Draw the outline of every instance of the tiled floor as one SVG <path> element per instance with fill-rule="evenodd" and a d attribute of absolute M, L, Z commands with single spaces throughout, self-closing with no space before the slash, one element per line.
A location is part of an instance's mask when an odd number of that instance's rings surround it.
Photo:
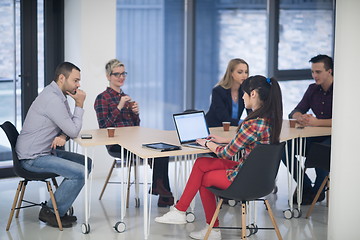
<path fill-rule="evenodd" d="M 84 239 L 95 240 L 116 239 L 143 239 L 143 206 L 142 201 L 140 208 L 135 208 L 133 186 L 130 201 L 130 205 L 127 211 L 125 220 L 126 226 L 126 232 L 118 233 L 112 228 L 119 219 L 120 212 L 118 191 L 119 185 L 109 185 L 101 201 L 97 200 L 103 184 L 104 179 L 95 179 L 93 182 L 91 198 L 91 216 L 90 220 L 91 232 L 85 235 L 81 231 L 81 225 L 84 221 L 84 212 L 83 208 L 84 200 L 82 192 L 74 204 L 75 214 L 78 218 L 78 223 L 72 228 L 62 231 L 45 225 L 37 220 L 39 208 L 29 208 L 22 210 L 18 219 L 14 219 L 9 231 L 5 231 L 8 216 L 17 185 L 18 178 L 0 180 L 0 239 L 16 240 L 21 239 L 29 240 L 34 239 L 73 240 Z M 310 219 L 301 218 L 288 220 L 283 218 L 283 210 L 288 209 L 286 169 L 281 166 L 277 182 L 279 190 L 277 194 L 272 194 L 268 196 L 281 233 L 284 239 L 294 240 L 323 239 L 327 239 L 327 218 L 328 210 L 324 202 L 317 205 Z M 157 208 L 157 196 L 152 196 L 151 226 L 149 238 L 158 240 L 167 239 L 191 239 L 187 236 L 192 231 L 205 227 L 204 216 L 200 201 L 197 195 L 195 211 L 196 218 L 195 222 L 184 225 L 167 225 L 155 223 L 153 218 L 166 212 L 168 208 Z M 234 207 L 223 206 L 220 215 L 221 225 L 232 226 L 240 224 L 240 209 L 238 205 Z M 33 183 L 28 186 L 26 195 L 28 199 L 33 199 L 42 201 L 48 199 L 44 183 Z M 271 227 L 271 223 L 263 205 L 259 202 L 256 206 L 257 216 L 256 222 L 259 227 Z M 253 235 L 248 239 L 277 239 L 275 232 L 271 230 L 259 230 L 257 234 Z M 240 230 L 222 230 L 222 239 L 240 239 Z M 302 210 L 304 215 L 309 207 L 305 206 Z"/>

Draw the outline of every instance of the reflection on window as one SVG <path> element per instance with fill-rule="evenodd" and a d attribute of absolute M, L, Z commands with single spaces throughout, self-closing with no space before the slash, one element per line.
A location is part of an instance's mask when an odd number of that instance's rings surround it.
<path fill-rule="evenodd" d="M 278 63 L 278 70 L 299 69 L 309 69 L 309 60 L 314 56 L 321 54 L 326 54 L 332 57 L 333 41 L 333 18 L 332 1 L 322 1 L 324 4 L 317 4 L 318 1 L 313 1 L 307 4 L 303 3 L 288 5 L 284 4 L 290 1 L 287 0 L 282 0 L 280 4 L 279 48 Z"/>
<path fill-rule="evenodd" d="M 208 111 L 210 104 L 210 97 L 213 86 L 224 76 L 228 62 L 234 58 L 241 58 L 248 62 L 250 69 L 250 74 L 265 74 L 266 70 L 267 19 L 266 12 L 266 1 L 247 1 L 227 0 L 211 1 L 201 0 L 196 2 L 196 18 L 195 23 L 196 27 L 195 36 L 196 46 L 195 50 L 196 54 L 195 69 L 195 108 L 198 109 Z"/>
<path fill-rule="evenodd" d="M 16 95 L 16 89 L 21 87 L 17 79 L 17 72 L 19 72 L 20 49 L 19 42 L 20 31 L 19 24 L 20 21 L 19 8 L 20 3 L 13 0 L 0 0 L 0 81 L 0 124 L 2 124 L 6 121 L 9 121 L 19 126 L 21 121 L 20 112 L 20 94 Z M 0 133 L 0 177 L 9 176 L 9 172 L 12 173 L 12 155 L 9 142 L 5 134 L 1 128 Z M 15 123 L 17 119 L 19 123 Z"/>
<path fill-rule="evenodd" d="M 194 72 L 190 72 L 193 89 L 191 90 L 194 95 L 194 109 L 208 111 L 212 89 L 224 73 L 229 60 L 233 58 L 242 58 L 249 63 L 250 75 L 266 75 L 267 69 L 267 1 L 263 0 L 244 1 L 238 0 L 207 0 L 187 1 L 194 4 L 194 17 L 193 22 L 185 21 L 193 24 L 194 36 L 185 36 L 184 17 L 184 0 L 163 1 L 159 0 L 117 0 L 117 48 L 116 57 L 124 63 L 129 74 L 123 90 L 135 100 L 139 102 L 141 122 L 141 126 L 163 129 L 174 129 L 172 114 L 183 111 L 184 93 L 184 62 L 185 54 L 193 56 Z M 308 60 L 319 53 L 332 55 L 332 4 L 332 0 L 327 0 L 320 8 L 310 7 L 304 8 L 303 1 L 282 0 L 282 7 L 280 13 L 279 69 L 298 69 L 309 68 Z M 284 107 L 284 117 L 289 113 L 300 100 L 309 82 L 299 83 L 292 81 L 283 85 Z M 184 39 L 192 39 L 190 46 L 184 43 Z M 313 0 L 310 4 L 316 5 L 317 0 Z M 191 48 L 188 52 L 185 47 Z"/>
<path fill-rule="evenodd" d="M 295 108 L 302 98 L 306 90 L 310 84 L 314 83 L 314 80 L 299 80 L 297 81 L 283 81 L 279 82 L 281 88 L 283 101 L 283 117 L 284 119 L 288 119 L 288 114 Z"/>
<path fill-rule="evenodd" d="M 266 45 L 267 41 L 266 37 L 267 27 L 267 18 L 265 9 L 259 10 L 251 9 L 239 10 L 225 10 L 219 11 L 219 23 L 220 33 L 218 37 L 219 39 L 219 73 L 218 80 L 222 77 L 226 69 L 229 60 L 235 58 L 241 58 L 248 62 L 250 69 L 250 74 L 259 74 L 263 75 L 266 74 Z"/>

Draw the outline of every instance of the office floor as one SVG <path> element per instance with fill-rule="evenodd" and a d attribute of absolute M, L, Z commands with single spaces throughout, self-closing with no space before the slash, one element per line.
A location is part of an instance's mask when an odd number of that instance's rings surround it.
<path fill-rule="evenodd" d="M 81 232 L 81 225 L 84 221 L 83 191 L 74 204 L 75 214 L 78 218 L 78 223 L 71 228 L 64 229 L 62 232 L 55 228 L 50 227 L 38 221 L 39 207 L 28 208 L 21 211 L 18 219 L 13 219 L 9 232 L 5 230 L 10 209 L 18 182 L 18 178 L 0 180 L 0 239 L 17 240 L 47 239 L 60 240 L 83 239 L 87 240 L 102 239 L 143 239 L 143 202 L 140 203 L 140 208 L 135 208 L 134 193 L 134 187 L 131 188 L 130 205 L 126 213 L 126 232 L 118 233 L 112 228 L 119 219 L 120 211 L 118 190 L 120 186 L 116 184 L 110 184 L 106 190 L 102 200 L 97 200 L 105 179 L 94 179 L 91 195 L 91 216 L 90 221 L 91 231 L 88 235 Z M 283 239 L 292 240 L 327 239 L 327 218 L 328 210 L 325 201 L 317 205 L 310 219 L 304 219 L 308 206 L 302 208 L 303 216 L 297 219 L 285 220 L 282 211 L 288 208 L 286 170 L 282 165 L 278 175 L 277 183 L 279 190 L 277 194 L 270 194 L 268 197 Z M 167 239 L 190 239 L 188 236 L 191 231 L 202 229 L 205 225 L 203 212 L 199 197 L 196 198 L 195 214 L 196 218 L 195 222 L 184 225 L 166 225 L 153 222 L 154 217 L 164 214 L 169 209 L 157 207 L 157 196 L 152 196 L 151 226 L 149 238 L 158 240 Z M 230 226 L 235 226 L 240 223 L 240 206 L 231 207 L 225 205 L 220 212 L 220 219 L 221 225 Z M 30 183 L 27 189 L 26 199 L 44 201 L 48 196 L 44 183 Z M 258 203 L 256 207 L 257 217 L 256 221 L 259 227 L 271 227 L 271 222 L 262 203 Z M 277 239 L 275 231 L 271 230 L 260 230 L 255 234 L 248 239 Z M 240 230 L 222 230 L 222 239 L 240 239 Z M 142 199 L 142 186 L 140 186 L 140 202 Z M 119 174 L 115 172 L 115 177 Z"/>

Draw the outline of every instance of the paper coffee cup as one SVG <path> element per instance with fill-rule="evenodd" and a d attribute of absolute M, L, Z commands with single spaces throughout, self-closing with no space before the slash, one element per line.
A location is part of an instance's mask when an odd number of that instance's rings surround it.
<path fill-rule="evenodd" d="M 290 128 L 295 128 L 297 121 L 296 119 L 289 119 L 289 122 Z"/>
<path fill-rule="evenodd" d="M 223 126 L 223 130 L 225 131 L 229 131 L 230 127 L 230 122 L 222 122 Z"/>
<path fill-rule="evenodd" d="M 108 129 L 107 127 L 108 137 L 114 137 L 115 132 L 115 128 L 113 127 L 109 127 Z"/>

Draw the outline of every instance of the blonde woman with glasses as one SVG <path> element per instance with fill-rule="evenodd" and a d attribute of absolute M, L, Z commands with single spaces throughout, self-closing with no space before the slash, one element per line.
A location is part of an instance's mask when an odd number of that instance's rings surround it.
<path fill-rule="evenodd" d="M 127 73 L 125 69 L 125 65 L 116 59 L 112 59 L 105 65 L 106 75 L 109 85 L 106 90 L 99 94 L 96 99 L 94 105 L 95 111 L 96 111 L 99 128 L 115 127 L 140 126 L 139 108 L 138 103 L 132 99 L 129 95 L 125 94 L 122 88 L 126 81 Z M 166 156 L 165 158 L 159 158 L 155 159 L 153 173 L 153 177 L 152 194 L 159 195 L 158 206 L 161 207 L 165 207 L 173 205 L 174 199 L 170 189 L 168 174 L 168 164 L 169 160 Z M 120 151 L 121 147 L 118 145 L 108 145 L 107 148 L 110 155 L 114 157 L 120 157 Z"/>

